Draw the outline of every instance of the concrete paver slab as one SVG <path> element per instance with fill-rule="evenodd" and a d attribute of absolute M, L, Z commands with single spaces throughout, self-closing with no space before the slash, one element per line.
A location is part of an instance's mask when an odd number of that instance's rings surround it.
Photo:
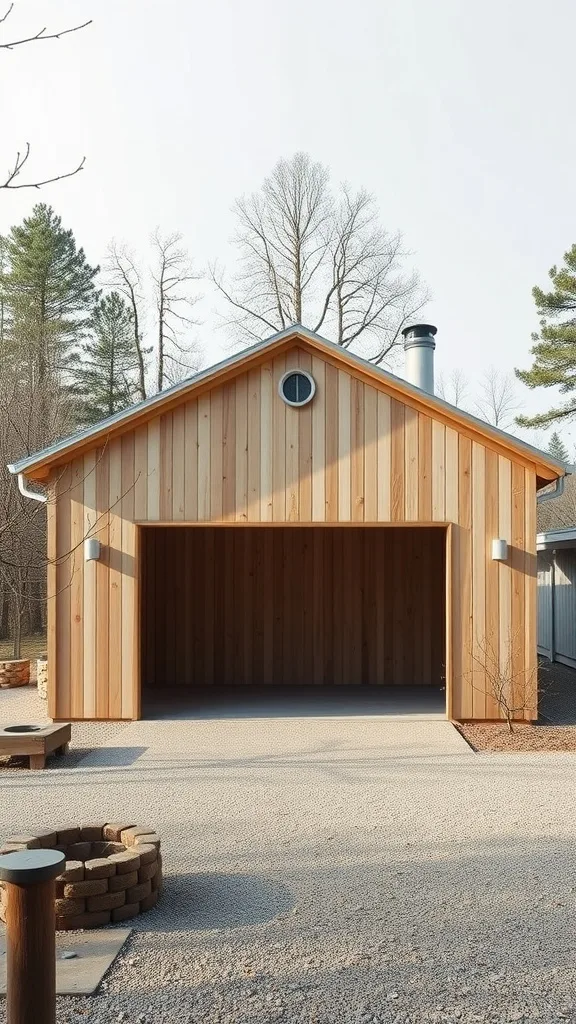
<path fill-rule="evenodd" d="M 71 933 L 56 933 L 56 991 L 58 995 L 90 995 L 94 993 L 130 935 L 131 929 L 119 929 L 95 930 Z M 0 994 L 6 994 L 6 945 L 5 928 L 0 923 Z M 77 957 L 70 959 L 62 959 L 62 952 L 75 952 Z"/>

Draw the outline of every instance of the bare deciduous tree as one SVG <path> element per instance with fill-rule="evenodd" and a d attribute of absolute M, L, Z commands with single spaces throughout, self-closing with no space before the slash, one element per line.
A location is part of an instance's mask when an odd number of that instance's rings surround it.
<path fill-rule="evenodd" d="M 459 408 L 465 409 L 467 402 L 469 386 L 469 382 L 462 369 L 456 368 L 446 376 L 442 373 L 437 376 L 435 389 L 438 396 L 445 401 L 450 403 Z"/>
<path fill-rule="evenodd" d="M 501 641 L 499 650 L 488 636 L 479 637 L 471 654 L 472 660 L 482 672 L 489 688 L 488 692 L 495 702 L 502 718 L 506 721 L 509 732 L 513 733 L 515 720 L 520 716 L 524 718 L 527 712 L 534 719 L 537 715 L 538 688 L 537 669 L 527 672 L 522 664 L 517 667 L 514 651 L 521 647 L 522 636 L 511 631 Z M 479 692 L 486 693 L 485 686 L 475 686 L 473 670 L 472 675 L 472 686 Z"/>
<path fill-rule="evenodd" d="M 321 317 L 314 330 L 320 331 L 326 318 L 331 325 L 334 339 L 342 347 L 349 347 L 363 338 L 376 347 L 370 354 L 372 360 L 378 363 L 384 360 L 398 342 L 401 330 L 426 301 L 414 273 L 407 276 L 399 271 L 405 254 L 400 233 L 389 234 L 380 224 L 374 198 L 363 190 L 355 194 L 343 185 L 335 215 L 334 232 L 329 248 L 332 271 L 332 285 L 327 294 Z"/>
<path fill-rule="evenodd" d="M 146 356 L 152 351 L 144 347 L 143 340 L 143 317 L 142 310 L 144 302 L 142 291 L 142 282 L 141 275 L 134 257 L 127 247 L 119 244 L 113 240 L 109 247 L 105 269 L 108 284 L 122 295 L 131 310 L 134 336 L 134 345 L 138 361 L 138 396 L 142 401 L 147 397 L 146 378 Z"/>
<path fill-rule="evenodd" d="M 346 185 L 333 195 L 327 169 L 302 152 L 287 160 L 282 158 L 256 194 L 238 200 L 234 209 L 239 224 L 235 242 L 239 255 L 239 270 L 229 283 L 216 265 L 211 268 L 211 279 L 233 311 L 226 321 L 252 339 L 259 339 L 264 331 L 279 331 L 296 321 L 316 331 L 323 329 L 343 348 L 358 344 L 376 363 L 386 359 L 399 340 L 401 328 L 421 309 L 427 298 L 416 277 L 403 271 L 404 252 L 400 234 L 387 232 L 380 224 L 374 198 L 363 190 L 355 193 Z"/>
<path fill-rule="evenodd" d="M 8 621 L 14 657 L 19 657 L 22 633 L 24 626 L 27 632 L 39 632 L 43 629 L 46 591 L 46 528 L 45 505 L 25 500 L 19 493 L 15 478 L 8 476 L 5 470 L 0 475 L 0 591 L 2 604 L 6 611 L 2 617 Z M 14 458 L 16 452 L 29 453 L 57 436 L 66 414 L 54 389 L 40 401 L 40 383 L 27 374 L 3 374 L 0 379 L 0 461 L 3 467 Z"/>
<path fill-rule="evenodd" d="M 476 401 L 475 410 L 478 415 L 492 425 L 504 430 L 508 429 L 514 424 L 516 415 L 520 407 L 520 402 L 515 387 L 515 379 L 513 374 L 504 372 L 491 365 L 485 372 L 479 383 L 480 394 Z"/>
<path fill-rule="evenodd" d="M 101 511 L 94 511 L 86 523 L 86 529 L 75 545 L 60 552 L 52 564 L 46 556 L 46 534 L 47 516 L 56 504 L 78 481 L 67 483 L 68 471 L 65 467 L 44 490 L 47 500 L 41 504 L 24 497 L 19 492 L 16 478 L 4 472 L 0 474 L 0 639 L 11 637 L 13 658 L 20 658 L 22 635 L 45 632 L 46 599 L 55 597 L 57 592 L 46 593 L 46 569 L 49 564 L 66 567 L 59 590 L 67 589 L 81 565 L 84 539 L 97 535 L 109 524 L 111 511 L 119 505 L 137 481 L 132 481 L 114 503 Z M 39 410 L 50 404 L 39 402 L 38 386 L 9 382 L 0 378 L 0 463 L 4 466 L 14 460 L 15 452 L 29 454 L 43 445 L 38 440 L 58 436 L 67 417 L 66 404 L 51 392 L 53 425 L 41 421 Z M 106 450 L 105 444 L 94 466 L 88 473 L 94 473 Z"/>
<path fill-rule="evenodd" d="M 234 291 L 228 290 L 215 267 L 211 276 L 221 293 L 236 311 L 231 320 L 253 339 L 260 338 L 262 329 L 279 330 L 294 322 L 301 323 L 308 319 L 308 295 L 316 274 L 325 260 L 327 240 L 330 236 L 333 217 L 333 202 L 328 190 L 328 173 L 320 163 L 312 163 L 306 154 L 297 154 L 291 161 L 281 160 L 270 177 L 266 179 L 260 192 L 237 200 L 234 209 L 238 222 L 235 244 L 239 251 L 239 270 L 232 286 Z"/>
<path fill-rule="evenodd" d="M 198 323 L 188 314 L 199 298 L 191 294 L 190 285 L 202 276 L 194 271 L 187 252 L 181 245 L 182 236 L 177 233 L 164 236 L 157 229 L 152 238 L 156 259 L 155 267 L 152 271 L 157 317 L 156 385 L 158 391 L 182 379 L 198 366 L 198 352 L 196 346 L 185 336 L 187 331 Z"/>
<path fill-rule="evenodd" d="M 18 180 L 23 169 L 29 160 L 31 151 L 30 143 L 26 143 L 24 149 L 17 152 L 15 159 L 9 168 L 5 179 L 0 182 L 0 189 L 19 189 L 30 188 L 39 189 L 44 186 L 76 175 L 83 169 L 85 162 L 85 156 L 73 170 L 43 178 L 25 182 Z M 20 38 L 13 38 L 4 42 L 0 41 L 0 50 L 13 50 L 18 47 L 35 42 L 53 40 L 57 40 L 62 37 L 81 30 L 91 24 L 91 19 L 81 24 L 54 32 L 49 32 L 45 26 L 31 35 L 25 35 Z M 0 18 L 0 28 L 4 25 L 14 10 L 14 4 L 12 2 Z"/>

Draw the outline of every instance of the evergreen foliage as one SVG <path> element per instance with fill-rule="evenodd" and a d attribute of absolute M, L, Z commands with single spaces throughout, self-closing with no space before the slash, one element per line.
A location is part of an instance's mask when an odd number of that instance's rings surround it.
<path fill-rule="evenodd" d="M 72 371 L 77 402 L 77 413 L 81 424 L 92 424 L 125 408 L 134 402 L 137 396 L 138 357 L 134 341 L 133 317 L 127 305 L 117 292 L 112 292 L 97 303 L 93 314 L 90 339 L 83 343 Z"/>
<path fill-rule="evenodd" d="M 61 220 L 48 205 L 38 204 L 22 224 L 13 227 L 3 242 L 4 263 L 0 278 L 0 288 L 4 313 L 3 356 L 10 359 L 33 384 L 35 388 L 46 392 L 61 385 L 61 376 L 67 368 L 90 322 L 97 294 L 94 281 L 98 270 L 87 263 L 83 250 L 77 247 L 73 232 L 63 228 Z"/>
<path fill-rule="evenodd" d="M 551 436 L 547 451 L 556 458 L 567 463 L 569 460 L 569 453 L 559 435 L 555 430 Z"/>
<path fill-rule="evenodd" d="M 532 292 L 540 320 L 540 332 L 532 336 L 534 344 L 531 350 L 534 359 L 531 369 L 515 371 L 518 378 L 531 388 L 544 387 L 557 387 L 562 395 L 567 395 L 565 405 L 552 407 L 549 411 L 531 417 L 523 416 L 516 418 L 519 424 L 525 426 L 545 426 L 553 422 L 567 419 L 576 414 L 576 244 L 564 256 L 563 267 L 552 267 L 549 273 L 553 288 L 548 293 L 536 286 Z"/>

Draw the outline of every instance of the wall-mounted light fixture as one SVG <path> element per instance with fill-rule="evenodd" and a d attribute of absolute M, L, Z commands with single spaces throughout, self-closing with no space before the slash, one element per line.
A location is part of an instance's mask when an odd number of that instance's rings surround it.
<path fill-rule="evenodd" d="M 84 553 L 86 561 L 95 560 L 99 560 L 101 553 L 101 543 L 99 539 L 94 537 L 90 537 L 84 540 Z"/>
<path fill-rule="evenodd" d="M 501 538 L 499 539 L 493 539 L 492 544 L 492 559 L 495 560 L 505 562 L 508 557 L 508 544 L 506 540 Z"/>

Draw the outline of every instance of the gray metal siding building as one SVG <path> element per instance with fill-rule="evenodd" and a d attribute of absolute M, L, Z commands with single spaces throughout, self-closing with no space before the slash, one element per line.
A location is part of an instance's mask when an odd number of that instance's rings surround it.
<path fill-rule="evenodd" d="M 538 557 L 538 654 L 576 669 L 576 529 L 572 529 L 550 531 L 538 535 L 537 541 Z"/>

